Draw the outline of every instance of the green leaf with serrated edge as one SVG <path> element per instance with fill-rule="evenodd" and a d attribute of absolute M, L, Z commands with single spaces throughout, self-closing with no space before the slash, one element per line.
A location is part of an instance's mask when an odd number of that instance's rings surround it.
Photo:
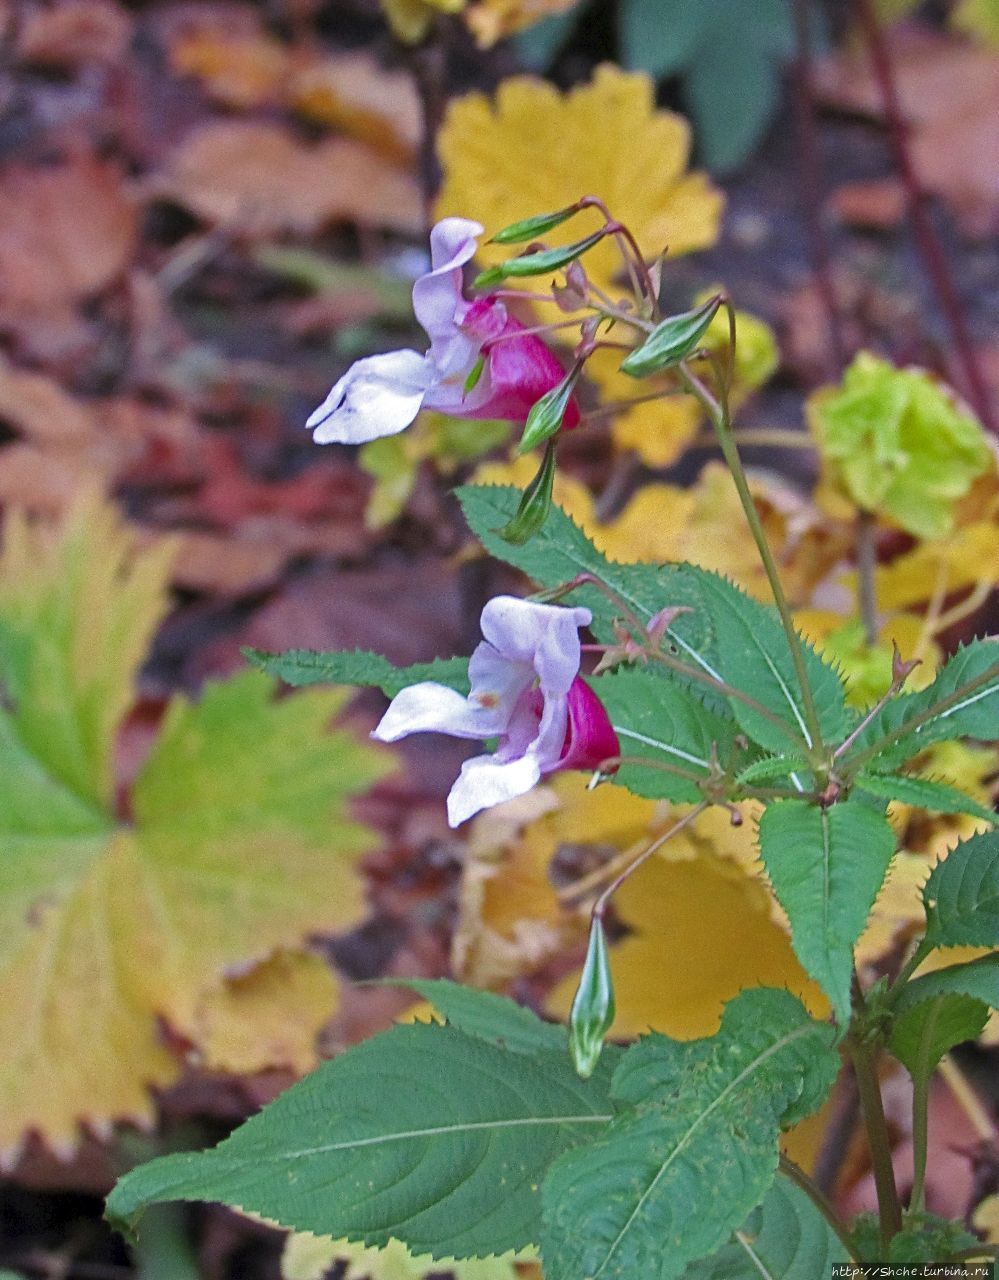
<path fill-rule="evenodd" d="M 793 774 L 800 779 L 809 779 L 809 766 L 806 760 L 799 756 L 780 755 L 778 756 L 767 756 L 753 762 L 738 772 L 736 779 L 737 785 L 751 785 L 761 783 L 789 780 Z"/>
<path fill-rule="evenodd" d="M 906 804 L 933 812 L 972 815 L 995 824 L 997 817 L 996 813 L 952 785 L 933 780 L 892 773 L 885 774 L 861 771 L 855 779 L 856 786 L 869 793 L 882 799 Z"/>
<path fill-rule="evenodd" d="M 712 621 L 716 657 L 720 673 L 728 684 L 746 691 L 780 718 L 789 730 L 807 742 L 809 737 L 801 692 L 788 641 L 776 611 L 751 599 L 728 581 L 711 573 L 697 579 Z M 851 717 L 846 705 L 842 681 L 833 669 L 828 667 L 804 639 L 801 640 L 806 670 L 824 740 L 835 743 L 847 734 Z M 789 737 L 752 707 L 730 698 L 731 710 L 744 731 L 764 748 L 774 751 L 786 750 Z"/>
<path fill-rule="evenodd" d="M 601 229 L 585 238 L 566 246 L 525 254 L 489 268 L 480 273 L 473 282 L 473 290 L 490 287 L 509 278 L 527 278 L 559 270 L 569 265 L 603 239 L 606 233 Z"/>
<path fill-rule="evenodd" d="M 663 1280 L 681 1275 L 687 1263 L 716 1251 L 770 1188 L 777 1168 L 779 1132 L 822 1103 L 839 1069 L 832 1027 L 811 1019 L 801 1004 L 787 992 L 757 988 L 743 993 L 727 1006 L 716 1037 L 683 1043 L 655 1034 L 644 1038 L 625 1053 L 613 1077 L 612 1094 L 626 1109 L 584 1149 L 563 1155 L 550 1169 L 543 1187 L 542 1257 L 547 1280 L 574 1280 L 632 1276 Z"/>
<path fill-rule="evenodd" d="M 567 1050 L 567 1034 L 564 1026 L 545 1022 L 527 1008 L 492 992 L 479 990 L 443 979 L 378 979 L 380 984 L 410 988 L 431 1004 L 448 1023 L 465 1034 L 478 1037 L 510 1051 L 530 1054 L 542 1050 Z"/>
<path fill-rule="evenodd" d="M 512 244 L 528 242 L 556 228 L 573 217 L 579 210 L 578 202 L 552 213 L 538 215 L 512 223 L 491 237 L 489 243 Z"/>
<path fill-rule="evenodd" d="M 807 972 L 818 982 L 829 997 L 840 1025 L 845 1027 L 849 1021 L 853 947 L 866 925 L 868 913 L 876 898 L 895 851 L 895 837 L 884 815 L 854 798 L 825 809 L 794 799 L 774 802 L 766 807 L 759 824 L 759 850 L 775 893 L 790 921 L 793 949 Z"/>
<path fill-rule="evenodd" d="M 999 1009 L 999 952 L 993 952 L 970 961 L 933 970 L 906 983 L 900 994 L 896 1007 L 900 1010 L 909 1009 L 924 1001 L 943 994 L 957 994 L 980 1000 L 990 1007 Z"/>
<path fill-rule="evenodd" d="M 888 734 L 897 735 L 897 740 L 881 749 L 875 756 L 878 770 L 903 763 L 932 743 L 967 737 L 996 741 L 999 724 L 999 639 L 991 638 L 972 642 L 960 649 L 945 663 L 932 683 L 923 690 L 891 699 L 861 732 L 844 759 L 847 769 L 851 759 L 874 749 Z M 966 685 L 975 686 L 962 693 Z M 942 710 L 933 712 L 939 703 Z"/>
<path fill-rule="evenodd" d="M 961 994 L 943 994 L 924 999 L 899 1013 L 893 1023 L 887 1046 L 890 1052 L 904 1065 L 915 1080 L 925 1080 L 934 1072 L 942 1057 L 958 1044 L 977 1039 L 989 1018 L 989 1006 L 982 1001 Z"/>
<path fill-rule="evenodd" d="M 721 296 L 715 296 L 704 304 L 685 313 L 668 317 L 657 325 L 641 345 L 628 354 L 620 365 L 621 371 L 635 378 L 643 378 L 677 364 L 693 352 L 709 327 L 721 303 Z"/>
<path fill-rule="evenodd" d="M 810 1280 L 830 1275 L 832 1266 L 848 1261 L 848 1255 L 841 1241 L 807 1194 L 785 1177 L 778 1176 L 761 1204 L 753 1210 L 729 1242 L 711 1257 L 692 1263 L 683 1273 L 683 1280 Z"/>
<path fill-rule="evenodd" d="M 935 865 L 923 889 L 923 900 L 927 918 L 926 943 L 932 947 L 970 946 L 999 946 L 999 833 L 987 832 L 962 841 Z"/>
<path fill-rule="evenodd" d="M 713 713 L 684 686 L 654 674 L 646 667 L 617 670 L 591 681 L 613 724 L 623 755 L 648 758 L 652 767 L 657 763 L 677 767 L 707 779 L 710 775 L 713 744 L 723 768 L 737 752 L 734 740 L 739 730 L 734 720 Z M 701 800 L 703 794 L 695 782 L 651 767 L 630 764 L 621 766 L 614 780 L 637 795 L 683 802 Z"/>
<path fill-rule="evenodd" d="M 487 1256 L 538 1241 L 540 1228 L 540 1179 L 553 1160 L 575 1145 L 592 1141 L 612 1116 L 608 1069 L 601 1063 L 589 1081 L 578 1078 L 566 1052 L 514 1053 L 444 1025 L 399 1026 L 347 1051 L 287 1090 L 212 1151 L 163 1157 L 133 1171 L 120 1180 L 108 1200 L 107 1215 L 116 1226 L 134 1227 L 145 1207 L 165 1200 L 208 1200 L 236 1206 L 290 1228 L 382 1245 L 395 1236 L 416 1253 L 456 1257 Z"/>
<path fill-rule="evenodd" d="M 710 624 L 698 584 L 703 572 L 688 565 L 619 564 L 604 557 L 577 524 L 556 506 L 552 507 L 544 526 L 528 544 L 517 547 L 503 541 L 494 530 L 515 513 L 521 494 L 511 486 L 464 486 L 456 490 L 469 526 L 490 554 L 522 571 L 541 587 L 553 587 L 571 580 L 581 573 L 590 573 L 609 586 L 644 625 L 666 606 L 685 606 L 691 611 L 677 616 L 666 631 L 666 638 L 680 658 L 709 674 L 717 674 L 704 654 L 710 639 Z M 585 605 L 593 611 L 592 630 L 600 641 L 612 642 L 617 638 L 612 625 L 621 611 L 600 590 L 586 584 L 565 598 L 572 603 Z"/>
<path fill-rule="evenodd" d="M 278 654 L 247 648 L 242 651 L 249 662 L 290 685 L 336 684 L 378 687 L 391 698 L 409 685 L 430 680 L 463 693 L 468 693 L 468 659 L 464 657 L 441 659 L 405 667 L 396 667 L 381 655 L 366 651 L 324 652 L 305 650 L 291 650 Z"/>

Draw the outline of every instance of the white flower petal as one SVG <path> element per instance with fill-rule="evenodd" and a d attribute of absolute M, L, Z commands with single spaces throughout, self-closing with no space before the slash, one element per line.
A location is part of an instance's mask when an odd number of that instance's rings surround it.
<path fill-rule="evenodd" d="M 449 826 L 455 828 L 481 810 L 528 792 L 537 784 L 541 776 L 537 761 L 529 755 L 504 763 L 497 760 L 494 756 L 484 755 L 466 761 L 448 796 L 447 806 Z"/>
<path fill-rule="evenodd" d="M 372 735 L 377 740 L 393 742 L 412 733 L 437 732 L 473 740 L 483 740 L 501 732 L 505 721 L 502 708 L 481 705 L 450 688 L 433 682 L 423 682 L 405 688 L 394 698 Z"/>
<path fill-rule="evenodd" d="M 521 695 L 534 682 L 535 674 L 532 663 L 513 661 L 501 654 L 487 641 L 483 641 L 474 650 L 469 662 L 469 676 L 472 698 L 489 700 L 502 709 L 505 726 Z"/>
<path fill-rule="evenodd" d="M 435 372 L 426 357 L 408 349 L 375 355 L 355 362 L 343 377 L 336 383 L 323 403 L 309 418 L 306 425 L 311 429 L 316 443 L 340 443 L 357 444 L 399 433 L 417 417 Z"/>
<path fill-rule="evenodd" d="M 592 615 L 588 609 L 545 605 L 508 596 L 498 596 L 489 601 L 482 612 L 481 627 L 484 637 L 504 656 L 514 661 L 531 663 L 547 693 L 565 694 L 579 670 L 581 655 L 578 628 L 590 622 Z"/>

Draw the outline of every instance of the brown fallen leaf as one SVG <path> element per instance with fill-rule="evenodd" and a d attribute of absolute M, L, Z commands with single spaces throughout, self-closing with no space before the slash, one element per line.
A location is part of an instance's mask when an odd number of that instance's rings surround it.
<path fill-rule="evenodd" d="M 914 23 L 903 24 L 886 33 L 903 116 L 911 128 L 912 162 L 925 188 L 945 198 L 972 234 L 986 234 L 999 223 L 999 132 L 994 125 L 999 102 L 999 53 Z M 817 69 L 815 81 L 818 96 L 828 105 L 880 119 L 884 116 L 881 92 L 865 49 L 854 47 L 827 58 Z"/>
<path fill-rule="evenodd" d="M 0 181 L 0 307 L 19 310 L 55 309 L 93 297 L 113 282 L 122 272 L 136 249 L 138 226 L 136 203 L 127 193 L 119 167 L 86 152 L 75 152 L 51 167 L 8 166 Z"/>
<path fill-rule="evenodd" d="M 16 51 L 18 60 L 30 65 L 63 69 L 72 69 L 95 65 L 111 65 L 122 57 L 132 37 L 132 19 L 119 5 L 109 0 L 62 0 L 50 8 L 26 10 L 17 34 Z"/>
<path fill-rule="evenodd" d="M 262 31 L 228 31 L 210 26 L 180 32 L 169 48 L 170 68 L 178 75 L 196 77 L 214 99 L 228 106 L 244 109 L 276 104 L 281 101 L 290 66 L 290 55 L 287 46 Z"/>
<path fill-rule="evenodd" d="M 275 124 L 235 120 L 210 122 L 193 130 L 173 153 L 155 187 L 158 194 L 172 198 L 208 222 L 262 236 L 291 231 L 311 233 L 332 222 L 344 221 L 413 233 L 420 231 L 423 220 L 420 192 L 415 178 L 355 140 L 337 137 L 310 146 L 298 140 L 291 131 Z"/>
<path fill-rule="evenodd" d="M 418 150 L 422 131 L 420 102 L 412 77 L 403 72 L 386 70 L 369 54 L 357 50 L 333 56 L 306 67 L 293 76 L 289 88 L 289 102 L 299 114 L 312 122 L 328 126 L 358 139 L 397 163 L 405 164 L 412 161 Z"/>
<path fill-rule="evenodd" d="M 843 183 L 831 193 L 829 204 L 835 216 L 846 225 L 863 229 L 891 230 L 899 226 L 905 216 L 907 199 L 904 186 L 897 178 L 869 180 Z"/>

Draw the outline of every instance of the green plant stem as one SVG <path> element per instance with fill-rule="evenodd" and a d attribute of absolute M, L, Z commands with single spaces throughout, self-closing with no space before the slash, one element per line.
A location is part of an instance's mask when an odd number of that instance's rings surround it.
<path fill-rule="evenodd" d="M 814 764 L 824 765 L 822 733 L 811 687 L 808 678 L 800 639 L 794 626 L 790 608 L 780 580 L 776 565 L 751 494 L 728 416 L 723 407 L 682 361 L 677 369 L 684 384 L 703 406 L 714 426 L 723 455 L 734 480 L 741 503 L 764 567 L 787 639 L 801 692 L 804 715 L 810 740 L 808 746 Z"/>
<path fill-rule="evenodd" d="M 876 530 L 875 519 L 872 513 L 862 510 L 857 514 L 856 529 L 856 550 L 858 582 L 858 606 L 867 645 L 872 647 L 878 639 L 878 622 L 875 584 L 876 556 L 875 536 Z"/>
<path fill-rule="evenodd" d="M 665 843 L 696 820 L 710 805 L 710 801 L 704 800 L 698 804 L 661 835 L 655 838 L 611 883 L 598 897 L 591 911 L 591 918 L 602 919 L 609 903 L 617 889 L 650 857 Z"/>
<path fill-rule="evenodd" d="M 779 1159 L 779 1170 L 808 1196 L 842 1243 L 851 1261 L 858 1261 L 855 1245 L 845 1223 L 839 1216 L 830 1200 L 811 1178 L 794 1162 L 782 1154 Z"/>
<path fill-rule="evenodd" d="M 918 1077 L 913 1077 L 912 1120 L 913 1179 L 909 1203 L 909 1212 L 923 1212 L 925 1205 L 925 1180 L 928 1151 L 928 1126 L 929 1090 L 932 1072 L 920 1071 Z M 931 1014 L 930 1023 L 934 1021 Z"/>
<path fill-rule="evenodd" d="M 862 1114 L 867 1134 L 879 1206 L 880 1233 L 883 1252 L 886 1258 L 892 1238 L 902 1229 L 901 1208 L 896 1185 L 890 1143 L 876 1067 L 876 1053 L 870 1046 L 853 1043 L 849 1048 L 856 1076 Z"/>
<path fill-rule="evenodd" d="M 924 936 L 919 942 L 908 959 L 904 964 L 896 977 L 884 999 L 884 1005 L 887 1010 L 893 1008 L 910 978 L 932 949 L 931 945 Z"/>

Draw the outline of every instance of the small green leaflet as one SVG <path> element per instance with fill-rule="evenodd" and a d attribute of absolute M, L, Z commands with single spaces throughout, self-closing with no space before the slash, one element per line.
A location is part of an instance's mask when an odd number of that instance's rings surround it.
<path fill-rule="evenodd" d="M 495 234 L 489 243 L 512 244 L 529 242 L 561 225 L 579 212 L 579 204 L 575 203 L 552 213 L 538 215 L 512 223 Z"/>
<path fill-rule="evenodd" d="M 606 232 L 602 228 L 581 240 L 560 248 L 544 249 L 534 253 L 528 253 L 482 271 L 473 282 L 473 289 L 489 288 L 509 278 L 527 278 L 559 270 L 569 265 L 605 237 Z"/>
<path fill-rule="evenodd" d="M 801 1004 L 786 992 L 760 988 L 743 993 L 727 1006 L 717 1037 L 683 1043 L 655 1034 L 644 1038 L 624 1054 L 614 1075 L 612 1093 L 625 1110 L 584 1150 L 567 1152 L 553 1165 L 545 1181 L 542 1251 L 546 1280 L 608 1280 L 612 1277 L 660 1280 L 681 1276 L 688 1262 L 715 1252 L 768 1192 L 777 1168 L 779 1130 L 820 1105 L 839 1069 L 832 1028 L 810 1018 Z"/>
<path fill-rule="evenodd" d="M 619 740 L 622 755 L 647 757 L 651 765 L 664 764 L 707 779 L 710 775 L 713 744 L 723 766 L 735 753 L 736 722 L 711 711 L 686 687 L 653 674 L 647 667 L 616 670 L 590 682 L 609 714 Z M 703 797 L 696 781 L 651 767 L 627 764 L 615 776 L 615 781 L 638 795 L 681 802 L 699 801 Z"/>
<path fill-rule="evenodd" d="M 882 774 L 864 770 L 856 776 L 855 784 L 863 790 L 884 800 L 893 801 L 910 805 L 933 812 L 971 815 L 995 824 L 998 815 L 956 787 L 934 780 L 893 773 Z"/>
<path fill-rule="evenodd" d="M 892 1026 L 887 1048 L 907 1069 L 914 1080 L 926 1080 L 935 1070 L 943 1056 L 957 1045 L 977 1038 L 989 1017 L 989 1006 L 973 997 L 957 994 L 942 994 L 927 998 L 900 1011 Z"/>
<path fill-rule="evenodd" d="M 922 691 L 891 699 L 857 738 L 844 762 L 848 766 L 852 758 L 875 758 L 879 770 L 903 763 L 932 743 L 968 737 L 994 742 L 999 724 L 999 639 L 991 638 L 972 642 L 957 651 L 944 665 L 933 682 Z"/>
<path fill-rule="evenodd" d="M 794 774 L 799 780 L 810 779 L 810 767 L 805 759 L 798 756 L 779 755 L 777 756 L 766 756 L 749 764 L 739 772 L 736 778 L 737 784 L 744 786 L 785 781 L 789 781 Z"/>
<path fill-rule="evenodd" d="M 806 1193 L 785 1177 L 778 1176 L 763 1201 L 734 1233 L 731 1241 L 712 1257 L 691 1264 L 683 1274 L 683 1280 L 811 1280 L 829 1275 L 834 1264 L 848 1262 L 848 1255 L 842 1243 Z"/>
<path fill-rule="evenodd" d="M 721 303 L 721 296 L 715 296 L 699 307 L 684 313 L 668 317 L 653 330 L 642 344 L 627 355 L 620 366 L 621 371 L 635 378 L 642 378 L 675 365 L 692 354 L 709 327 Z"/>
<path fill-rule="evenodd" d="M 926 943 L 933 947 L 969 945 L 999 947 L 999 834 L 993 831 L 972 837 L 960 843 L 935 865 L 922 892 L 927 919 Z"/>
<path fill-rule="evenodd" d="M 806 970 L 822 987 L 832 1002 L 838 1023 L 844 1028 L 850 1019 L 850 988 L 853 965 L 853 947 L 860 936 L 895 851 L 895 836 L 882 813 L 856 798 L 824 808 L 793 799 L 774 802 L 766 808 L 759 822 L 760 853 L 776 895 L 790 920 L 793 949 Z"/>
<path fill-rule="evenodd" d="M 290 1228 L 380 1246 L 397 1237 L 415 1253 L 465 1258 L 521 1249 L 540 1238 L 540 1181 L 552 1161 L 575 1145 L 591 1141 L 612 1117 L 608 1069 L 602 1062 L 588 1081 L 579 1080 L 565 1051 L 515 1053 L 445 1025 L 398 1026 L 347 1051 L 287 1090 L 212 1151 L 167 1156 L 133 1170 L 120 1180 L 108 1200 L 107 1215 L 116 1226 L 134 1228 L 145 1207 L 163 1201 L 210 1200 L 236 1206 Z"/>
<path fill-rule="evenodd" d="M 244 649 L 243 653 L 249 662 L 290 685 L 337 684 L 379 687 L 388 697 L 393 697 L 405 687 L 423 681 L 431 681 L 445 685 L 462 693 L 468 693 L 467 658 L 436 659 L 430 662 L 398 668 L 379 654 L 360 650 L 340 652 L 322 652 L 306 650 L 291 650 L 278 654 L 252 649 Z"/>

